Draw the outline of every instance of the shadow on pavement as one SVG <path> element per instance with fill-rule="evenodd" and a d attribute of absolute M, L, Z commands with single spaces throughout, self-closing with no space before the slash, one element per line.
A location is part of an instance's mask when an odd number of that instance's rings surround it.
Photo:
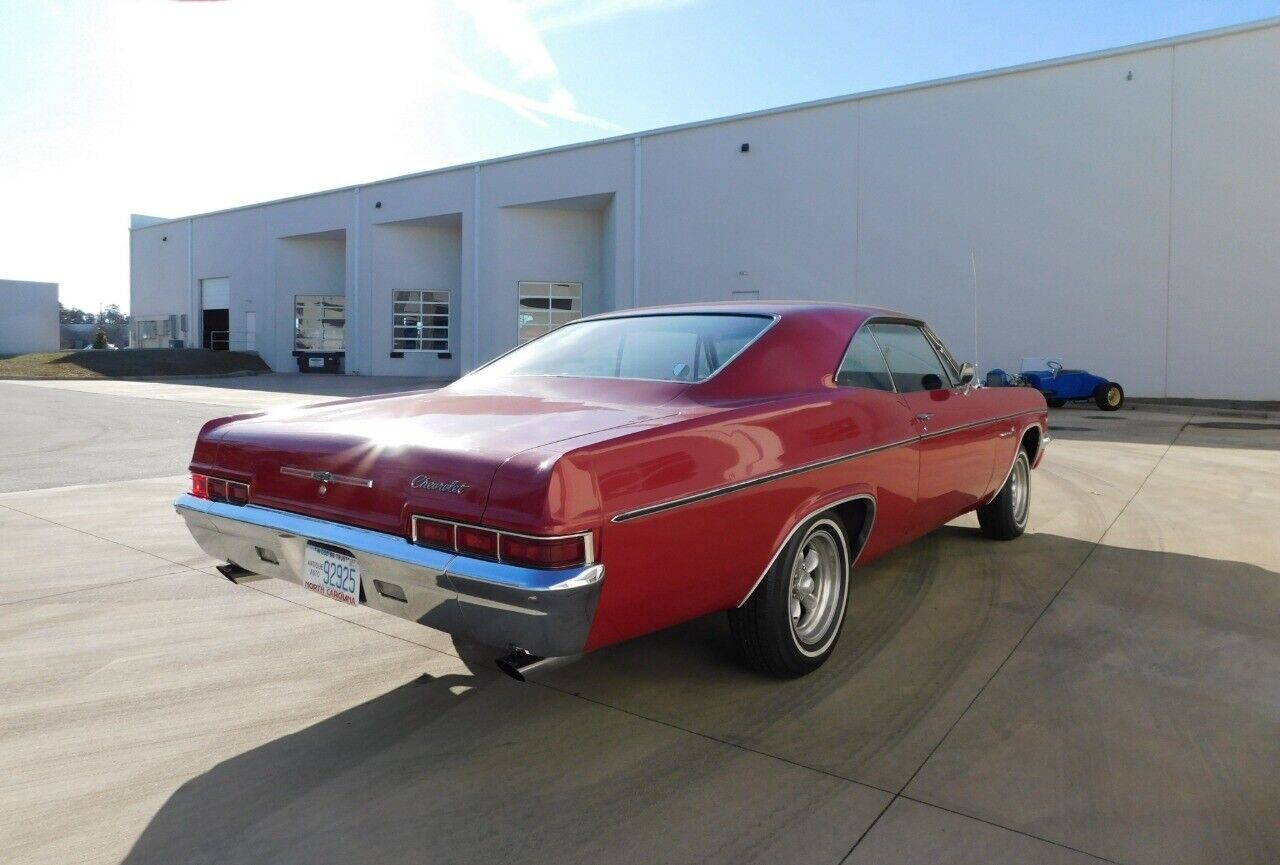
<path fill-rule="evenodd" d="M 1138 820 L 1171 851 L 1196 839 L 1232 837 L 1252 851 L 1280 844 L 1271 816 L 1279 798 L 1280 706 L 1264 695 L 1280 668 L 1280 578 L 1263 568 L 1182 555 L 1109 547 L 1039 533 L 1000 547 L 998 556 L 970 530 L 952 527 L 861 569 L 837 655 L 819 672 L 791 683 L 762 679 L 737 666 L 721 616 L 706 619 L 596 653 L 542 683 L 521 685 L 491 673 L 492 651 L 465 658 L 475 674 L 416 680 L 352 709 L 225 761 L 181 786 L 155 815 L 125 860 L 129 865 L 213 862 L 571 862 L 838 861 L 889 797 L 834 777 L 905 784 L 928 759 L 911 792 L 923 799 L 1092 852 L 1123 849 Z M 1072 573 L 1076 577 L 1006 665 L 1009 654 Z"/>

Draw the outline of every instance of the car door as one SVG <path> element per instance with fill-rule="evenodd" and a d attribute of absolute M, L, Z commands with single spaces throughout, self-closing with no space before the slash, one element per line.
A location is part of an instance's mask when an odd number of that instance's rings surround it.
<path fill-rule="evenodd" d="M 895 386 L 912 415 L 919 438 L 919 474 L 916 503 L 922 519 L 931 529 L 976 506 L 989 490 L 995 456 L 994 433 L 989 410 L 972 385 L 960 385 L 958 372 L 942 355 L 931 334 L 915 322 L 877 321 L 868 326 L 882 349 Z"/>
<path fill-rule="evenodd" d="M 902 396 L 896 393 L 882 352 L 867 328 L 863 326 L 853 337 L 835 376 L 836 386 L 849 391 L 842 398 L 848 407 L 850 430 L 859 432 L 859 447 L 871 446 L 884 449 L 868 458 L 848 463 L 849 481 L 872 484 L 877 494 L 876 528 L 869 545 L 876 552 L 903 542 L 929 529 L 920 527 L 915 507 L 919 474 L 918 436 L 913 417 Z"/>

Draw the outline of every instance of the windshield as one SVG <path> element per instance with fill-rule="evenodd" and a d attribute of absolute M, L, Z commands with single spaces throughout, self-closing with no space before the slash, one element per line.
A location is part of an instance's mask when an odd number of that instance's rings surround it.
<path fill-rule="evenodd" d="M 480 372 L 490 376 L 561 376 L 695 382 L 706 379 L 740 353 L 773 320 L 767 316 L 731 314 L 671 314 L 591 320 L 566 325 L 494 361 Z"/>

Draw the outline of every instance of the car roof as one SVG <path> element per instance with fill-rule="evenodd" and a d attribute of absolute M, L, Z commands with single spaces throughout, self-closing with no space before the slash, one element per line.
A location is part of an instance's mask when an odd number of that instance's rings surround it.
<path fill-rule="evenodd" d="M 581 320 L 590 320 L 673 314 L 721 314 L 764 315 L 772 317 L 803 317 L 835 313 L 842 316 L 854 315 L 859 321 L 871 318 L 885 317 L 914 321 L 921 321 L 917 317 L 885 308 L 827 301 L 792 301 L 774 300 L 764 301 L 755 300 L 751 301 L 730 301 L 698 302 L 622 309 L 589 316 Z"/>

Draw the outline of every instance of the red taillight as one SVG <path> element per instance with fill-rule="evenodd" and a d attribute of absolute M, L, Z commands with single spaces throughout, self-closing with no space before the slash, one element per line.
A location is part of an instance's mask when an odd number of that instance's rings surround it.
<path fill-rule="evenodd" d="M 504 534 L 501 539 L 500 557 L 502 561 L 538 567 L 554 568 L 585 564 L 586 560 L 586 540 L 584 536 L 572 536 L 560 538 L 536 538 Z"/>
<path fill-rule="evenodd" d="M 479 556 L 487 558 L 496 558 L 498 550 L 498 535 L 495 531 L 464 526 L 456 526 L 456 550 L 460 553 Z"/>
<path fill-rule="evenodd" d="M 193 473 L 191 477 L 191 495 L 198 498 L 203 498 L 218 502 L 225 502 L 237 505 L 248 505 L 250 496 L 249 485 L 239 482 Z"/>
<path fill-rule="evenodd" d="M 414 539 L 416 544 L 450 551 L 454 550 L 454 524 L 418 517 L 414 521 Z"/>
<path fill-rule="evenodd" d="M 586 565 L 593 561 L 592 547 L 589 533 L 562 537 L 542 537 L 522 535 L 491 529 L 454 523 L 439 519 L 414 515 L 412 519 L 412 541 L 422 546 L 529 567 L 544 568 L 560 568 Z"/>

